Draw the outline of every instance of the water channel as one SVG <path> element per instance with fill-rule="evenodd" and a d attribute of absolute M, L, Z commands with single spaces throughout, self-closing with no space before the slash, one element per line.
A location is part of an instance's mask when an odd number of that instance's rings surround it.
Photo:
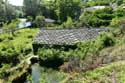
<path fill-rule="evenodd" d="M 31 78 L 32 82 L 30 81 L 24 82 L 27 83 L 59 83 L 65 79 L 67 75 L 62 72 L 60 72 L 56 70 L 51 69 L 49 68 L 50 69 L 42 67 L 37 63 L 36 63 L 32 65 L 31 68 Z"/>

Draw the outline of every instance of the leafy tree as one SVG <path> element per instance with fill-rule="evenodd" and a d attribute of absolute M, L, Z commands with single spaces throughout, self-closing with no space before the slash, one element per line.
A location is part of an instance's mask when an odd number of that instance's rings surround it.
<path fill-rule="evenodd" d="M 123 0 L 116 0 L 117 5 L 121 5 L 123 2 Z"/>
<path fill-rule="evenodd" d="M 114 16 L 117 17 L 124 17 L 125 16 L 125 12 L 123 8 L 119 8 L 115 11 L 114 12 Z"/>
<path fill-rule="evenodd" d="M 90 21 L 92 16 L 93 16 L 92 13 L 93 12 L 85 11 L 84 14 L 83 12 L 79 18 L 80 22 L 80 26 L 83 26 L 88 25 L 89 21 Z"/>
<path fill-rule="evenodd" d="M 3 29 L 4 30 L 8 32 L 11 32 L 14 37 L 14 33 L 16 29 L 17 27 L 18 29 L 19 20 L 17 18 L 16 20 L 12 20 L 12 22 L 8 24 L 4 24 Z"/>
<path fill-rule="evenodd" d="M 77 19 L 80 13 L 81 8 L 80 7 L 80 0 L 55 0 L 55 6 L 56 4 L 55 8 L 56 6 L 55 12 L 58 17 L 58 20 L 62 22 L 66 21 L 68 16 L 74 19 Z"/>
<path fill-rule="evenodd" d="M 0 22 L 3 23 L 1 22 L 5 20 L 5 6 L 3 0 L 0 0 Z"/>
<path fill-rule="evenodd" d="M 16 18 L 16 13 L 15 8 L 7 1 L 9 0 L 5 0 L 5 4 L 4 2 L 5 6 L 5 12 L 6 22 L 10 22 L 11 20 Z"/>
<path fill-rule="evenodd" d="M 17 14 L 17 12 L 15 8 L 7 1 L 9 0 L 2 1 L 4 0 L 0 0 L 0 21 L 1 23 L 0 24 L 4 22 L 4 23 L 7 22 L 7 23 L 11 21 L 11 20 L 16 18 Z"/>
<path fill-rule="evenodd" d="M 38 15 L 40 3 L 40 0 L 24 0 L 24 11 L 26 16 L 31 16 L 36 17 L 34 16 Z"/>
<path fill-rule="evenodd" d="M 40 14 L 41 14 L 46 17 L 48 18 L 57 19 L 57 17 L 55 13 L 56 6 L 54 0 L 50 0 L 46 1 L 45 0 L 41 0 L 40 3 Z"/>
<path fill-rule="evenodd" d="M 37 24 L 37 27 L 43 27 L 44 25 L 44 16 L 36 16 L 35 21 L 34 22 L 36 26 Z"/>
<path fill-rule="evenodd" d="M 89 25 L 95 27 L 106 26 L 110 25 L 110 20 L 111 22 L 112 18 L 114 18 L 114 15 L 111 8 L 106 8 L 102 9 L 93 11 L 86 11 L 82 13 L 79 19 L 80 19 L 81 26 L 82 25 Z"/>

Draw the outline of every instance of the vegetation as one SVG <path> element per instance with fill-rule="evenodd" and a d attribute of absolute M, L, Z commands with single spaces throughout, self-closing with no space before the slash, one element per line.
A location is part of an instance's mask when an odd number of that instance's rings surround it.
<path fill-rule="evenodd" d="M 4 63 L 11 63 L 15 64 L 16 59 L 20 59 L 18 58 L 22 56 L 24 57 L 28 54 L 32 52 L 32 39 L 38 30 L 39 29 L 22 29 L 24 30 L 15 31 L 15 36 L 11 35 L 13 34 L 5 33 L 0 35 L 0 41 L 1 39 L 0 46 L 1 46 L 0 51 L 0 56 L 1 64 Z"/>
<path fill-rule="evenodd" d="M 38 27 L 43 27 L 45 24 L 44 20 L 44 16 L 36 16 L 35 21 L 34 19 L 34 24 Z"/>
<path fill-rule="evenodd" d="M 17 83 L 16 79 L 20 78 L 23 74 L 28 72 L 29 65 L 24 63 L 29 57 L 33 56 L 33 49 L 32 45 L 33 43 L 33 39 L 39 31 L 39 29 L 43 27 L 47 29 L 69 29 L 90 28 L 103 28 L 108 29 L 108 31 L 100 34 L 95 40 L 84 42 L 79 42 L 72 46 L 66 45 L 65 44 L 60 46 L 52 45 L 44 45 L 40 48 L 38 50 L 39 64 L 43 67 L 41 76 L 40 83 L 51 83 L 51 80 L 47 80 L 49 76 L 56 81 L 55 83 L 102 83 L 106 82 L 115 83 L 124 83 L 125 79 L 124 78 L 125 64 L 124 60 L 125 60 L 124 54 L 125 54 L 125 12 L 124 4 L 125 6 L 125 0 L 24 0 L 23 6 L 15 6 L 10 4 L 8 0 L 0 0 L 0 83 L 5 81 L 7 79 L 6 83 L 10 82 Z M 27 22 L 31 22 L 32 24 L 29 29 L 28 27 L 22 28 L 18 28 L 20 22 L 19 19 L 22 18 L 26 18 Z M 28 77 L 32 82 L 32 76 L 28 76 Z M 50 76 L 50 71 L 55 73 Z M 98 8 L 102 5 L 105 8 Z M 48 19 L 48 23 L 47 25 L 46 19 Z M 31 28 L 35 26 L 37 28 Z M 97 8 L 92 8 L 96 6 Z"/>

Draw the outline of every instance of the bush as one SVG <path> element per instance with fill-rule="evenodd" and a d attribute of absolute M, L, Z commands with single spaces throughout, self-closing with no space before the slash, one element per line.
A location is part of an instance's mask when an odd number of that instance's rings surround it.
<path fill-rule="evenodd" d="M 0 42 L 4 41 L 4 39 L 1 35 L 0 38 Z"/>
<path fill-rule="evenodd" d="M 82 13 L 79 19 L 80 19 L 80 23 L 82 26 L 87 25 L 89 25 L 95 27 L 106 26 L 110 25 L 110 23 L 112 19 L 113 17 L 114 19 L 114 15 L 111 8 L 106 8 L 102 9 L 93 11 L 86 11 Z"/>
<path fill-rule="evenodd" d="M 71 48 L 67 48 L 70 50 L 65 50 L 66 48 L 66 46 L 59 46 L 64 48 L 63 49 L 57 48 L 50 48 L 52 47 L 44 48 L 40 49 L 38 54 L 40 57 L 40 59 L 45 60 L 53 59 L 58 58 L 64 60 L 62 61 L 66 61 L 70 59 L 71 58 L 75 58 L 81 60 L 85 59 L 86 57 L 94 54 L 98 54 L 99 51 L 104 48 L 115 45 L 115 41 L 112 35 L 111 35 L 107 33 L 103 33 L 105 34 L 101 34 L 97 39 L 98 40 L 86 42 L 80 42 L 76 44 L 76 48 L 75 49 Z"/>
<path fill-rule="evenodd" d="M 41 65 L 46 67 L 50 67 L 56 69 L 61 65 L 63 64 L 63 58 L 60 58 L 60 54 L 59 50 L 53 49 L 54 48 L 46 49 L 43 48 L 39 50 L 40 64 Z"/>
<path fill-rule="evenodd" d="M 112 21 L 110 25 L 113 27 L 115 27 L 122 28 L 120 27 L 124 28 L 125 26 L 125 18 L 121 17 L 122 18 L 117 18 L 117 17 L 113 19 L 112 20 Z"/>
<path fill-rule="evenodd" d="M 35 35 L 38 30 L 39 29 L 20 29 L 22 30 L 15 31 L 16 36 L 12 36 L 12 35 L 7 33 L 3 34 L 0 35 L 0 39 L 2 39 L 2 41 L 0 43 L 0 62 L 1 60 L 0 64 L 3 63 L 13 63 L 11 64 L 19 63 L 19 57 L 22 56 L 24 57 L 25 56 L 32 52 L 32 39 L 34 35 Z M 17 33 L 19 34 L 16 34 Z"/>
<path fill-rule="evenodd" d="M 123 8 L 119 8 L 115 11 L 114 12 L 114 16 L 117 17 L 124 17 L 125 15 L 125 10 Z"/>
<path fill-rule="evenodd" d="M 43 48 L 39 50 L 39 55 L 42 60 L 50 59 L 54 57 L 59 57 L 60 52 L 58 51 L 60 50 L 53 49 L 49 48 L 51 49 L 47 49 Z"/>
<path fill-rule="evenodd" d="M 39 26 L 39 28 L 44 26 L 45 22 L 44 21 L 44 16 L 36 16 L 35 21 L 34 19 L 34 23 L 38 28 Z"/>
<path fill-rule="evenodd" d="M 14 37 L 14 33 L 15 31 L 18 27 L 18 25 L 20 21 L 17 19 L 13 20 L 12 19 L 11 23 L 7 24 L 4 24 L 3 29 L 5 32 L 11 32 Z"/>
<path fill-rule="evenodd" d="M 30 16 L 27 16 L 28 21 L 32 22 L 33 20 L 34 19 Z"/>
<path fill-rule="evenodd" d="M 19 61 L 18 58 L 18 56 L 21 54 L 17 52 L 15 48 L 14 50 L 14 47 L 12 47 L 6 46 L 8 47 L 4 47 L 2 48 L 1 46 L 0 53 L 0 62 L 1 60 L 0 64 L 3 63 L 10 63 L 17 64 L 16 60 L 17 61 Z M 4 49 L 4 50 L 3 51 L 3 49 Z"/>
<path fill-rule="evenodd" d="M 64 28 L 74 28 L 74 24 L 72 18 L 70 17 L 68 17 L 66 22 L 63 23 Z"/>
<path fill-rule="evenodd" d="M 102 33 L 96 41 L 96 44 L 99 49 L 101 49 L 115 45 L 115 40 L 112 35 L 113 34 L 103 33 L 103 35 Z"/>

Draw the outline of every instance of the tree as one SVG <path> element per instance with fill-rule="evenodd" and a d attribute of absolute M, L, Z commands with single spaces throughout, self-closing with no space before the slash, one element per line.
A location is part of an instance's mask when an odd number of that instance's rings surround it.
<path fill-rule="evenodd" d="M 17 14 L 16 13 L 16 9 L 10 4 L 9 4 L 8 0 L 2 1 L 4 0 L 0 0 L 0 22 L 3 22 L 1 23 L 6 22 L 7 22 L 7 23 L 11 21 L 13 19 L 15 19 Z"/>
<path fill-rule="evenodd" d="M 89 25 L 95 27 L 106 26 L 110 25 L 110 21 L 111 21 L 113 17 L 114 19 L 114 15 L 111 8 L 103 8 L 105 9 L 101 9 L 93 11 L 84 11 L 81 15 L 79 19 L 80 19 L 81 26 L 82 25 Z"/>
<path fill-rule="evenodd" d="M 58 17 L 58 20 L 62 22 L 66 21 L 68 16 L 74 19 L 77 19 L 81 11 L 80 4 L 81 1 L 79 0 L 55 0 L 55 6 L 56 4 L 55 8 L 56 6 L 55 12 Z"/>
<path fill-rule="evenodd" d="M 123 0 L 116 0 L 117 5 L 121 5 L 123 2 Z"/>
<path fill-rule="evenodd" d="M 5 0 L 4 5 L 5 3 L 5 12 L 6 22 L 10 22 L 11 20 L 16 18 L 16 9 L 10 4 L 8 0 Z"/>
<path fill-rule="evenodd" d="M 3 21 L 4 23 L 5 19 L 5 6 L 3 0 L 0 0 L 0 23 L 1 25 Z"/>
<path fill-rule="evenodd" d="M 24 11 L 26 16 L 33 16 L 35 19 L 35 16 L 37 16 L 40 10 L 39 11 L 40 4 L 40 0 L 24 0 Z"/>
<path fill-rule="evenodd" d="M 19 20 L 17 18 L 16 20 L 12 20 L 12 22 L 8 24 L 4 24 L 3 29 L 4 30 L 8 32 L 11 32 L 14 37 L 14 33 L 16 29 L 17 27 L 18 29 Z"/>
<path fill-rule="evenodd" d="M 36 26 L 37 24 L 37 27 L 43 27 L 44 23 L 44 16 L 36 16 L 36 17 L 34 22 Z"/>
<path fill-rule="evenodd" d="M 79 18 L 80 22 L 80 26 L 83 26 L 88 25 L 89 21 L 90 21 L 92 16 L 93 16 L 91 12 L 87 11 L 85 11 L 85 12 L 81 14 Z"/>

